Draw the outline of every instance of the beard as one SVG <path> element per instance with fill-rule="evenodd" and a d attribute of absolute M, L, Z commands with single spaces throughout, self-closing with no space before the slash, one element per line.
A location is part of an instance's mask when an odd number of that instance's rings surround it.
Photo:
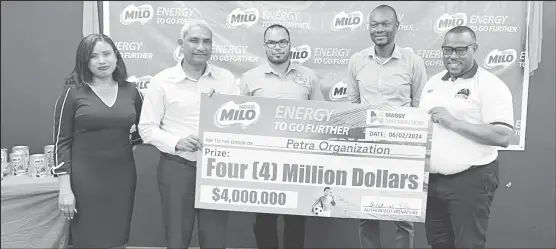
<path fill-rule="evenodd" d="M 292 53 L 288 51 L 283 55 L 279 57 L 281 58 L 275 58 L 272 54 L 268 55 L 267 53 L 267 57 L 270 63 L 277 65 L 279 65 L 288 62 L 290 58 L 291 54 Z"/>

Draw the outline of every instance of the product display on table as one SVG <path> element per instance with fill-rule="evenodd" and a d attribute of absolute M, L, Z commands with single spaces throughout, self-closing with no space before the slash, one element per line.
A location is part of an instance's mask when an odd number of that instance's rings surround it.
<path fill-rule="evenodd" d="M 45 152 L 30 155 L 30 147 L 23 145 L 17 145 L 13 146 L 10 153 L 7 148 L 1 148 L 1 155 L 2 179 L 3 181 L 5 177 L 15 176 L 44 177 L 52 177 L 50 170 L 53 166 L 53 155 L 54 145 L 45 145 L 41 151 Z"/>

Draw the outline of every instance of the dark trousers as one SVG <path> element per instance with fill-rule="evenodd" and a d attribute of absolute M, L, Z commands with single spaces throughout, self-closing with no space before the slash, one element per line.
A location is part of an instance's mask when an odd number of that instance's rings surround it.
<path fill-rule="evenodd" d="M 196 171 L 196 162 L 189 161 L 177 156 L 162 153 L 158 167 L 158 184 L 162 205 L 162 214 L 168 248 L 188 248 L 191 240 L 196 214 L 198 222 L 198 236 L 200 247 L 213 249 L 226 247 L 226 232 L 228 221 L 228 212 L 214 210 L 198 209 L 194 209 L 195 197 Z"/>
<path fill-rule="evenodd" d="M 457 174 L 451 175 L 430 174 L 429 179 L 427 209 L 426 220 L 425 224 L 428 243 L 434 248 L 485 248 L 486 244 L 486 238 L 490 213 L 490 208 L 497 188 L 499 183 L 499 170 L 498 159 L 486 165 L 476 166 Z"/>
<path fill-rule="evenodd" d="M 258 213 L 256 216 L 256 221 L 254 227 L 254 231 L 258 249 L 275 249 L 279 248 L 278 234 L 277 227 L 277 222 L 279 215 L 277 214 Z M 305 236 L 305 216 L 287 215 L 283 215 L 285 224 L 284 231 L 284 249 L 300 249 L 304 248 Z"/>
<path fill-rule="evenodd" d="M 380 231 L 379 220 L 369 220 L 361 219 L 359 226 L 359 234 L 360 244 L 361 248 L 382 248 Z M 393 221 L 395 228 L 394 230 L 396 239 L 396 248 L 414 248 L 414 225 L 412 222 L 402 221 Z"/>

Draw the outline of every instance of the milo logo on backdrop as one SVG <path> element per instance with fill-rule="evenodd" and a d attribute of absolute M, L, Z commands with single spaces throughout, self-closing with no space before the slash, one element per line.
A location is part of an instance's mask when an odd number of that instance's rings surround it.
<path fill-rule="evenodd" d="M 235 28 L 241 26 L 250 27 L 257 23 L 260 17 L 259 12 L 256 8 L 251 8 L 243 10 L 239 8 L 237 8 L 228 14 L 226 21 L 226 24 L 228 28 Z"/>
<path fill-rule="evenodd" d="M 311 48 L 309 45 L 303 45 L 296 47 L 292 47 L 290 51 L 291 52 L 290 57 L 292 62 L 301 64 L 308 60 L 311 57 L 312 53 Z"/>
<path fill-rule="evenodd" d="M 152 6 L 148 4 L 143 5 L 139 6 L 134 6 L 136 5 L 132 4 L 123 9 L 120 15 L 120 22 L 124 25 L 130 25 L 134 23 L 134 22 L 138 22 L 142 25 L 143 25 L 148 22 L 152 19 L 154 15 L 154 11 Z"/>
<path fill-rule="evenodd" d="M 146 92 L 148 88 L 149 84 L 153 77 L 154 76 L 148 75 L 140 77 L 136 77 L 134 74 L 127 79 L 128 82 L 134 83 L 137 88 L 140 92 L 140 93 L 144 95 Z"/>
<path fill-rule="evenodd" d="M 362 12 L 360 11 L 354 11 L 350 13 L 347 13 L 343 11 L 334 16 L 331 23 L 331 30 L 334 31 L 340 31 L 340 30 L 349 28 L 352 31 L 359 27 L 363 24 L 363 19 L 364 17 Z"/>
<path fill-rule="evenodd" d="M 451 15 L 447 13 L 446 13 L 440 16 L 435 23 L 434 28 L 435 32 L 440 34 L 446 32 L 452 28 L 458 26 L 463 26 L 467 25 L 467 21 L 468 19 L 466 13 L 460 13 L 462 12 Z"/>
<path fill-rule="evenodd" d="M 484 67 L 487 69 L 492 69 L 496 67 L 501 66 L 504 68 L 506 68 L 513 64 L 517 59 L 517 51 L 513 49 L 508 49 L 500 51 L 501 50 L 495 49 L 491 51 L 485 56 L 484 63 Z"/>
<path fill-rule="evenodd" d="M 329 91 L 329 93 L 328 95 L 330 100 L 335 101 L 337 101 L 347 97 L 347 84 L 342 81 L 340 81 L 332 86 Z"/>

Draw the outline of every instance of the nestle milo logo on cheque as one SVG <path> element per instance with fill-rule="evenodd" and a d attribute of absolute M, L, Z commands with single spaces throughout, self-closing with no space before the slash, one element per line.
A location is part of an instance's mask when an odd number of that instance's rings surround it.
<path fill-rule="evenodd" d="M 240 105 L 239 109 L 227 109 L 229 110 L 223 109 L 220 118 L 221 121 L 225 120 L 230 121 L 252 120 L 257 116 L 257 112 L 255 110 L 255 106 L 253 105 Z"/>
<path fill-rule="evenodd" d="M 260 107 L 258 103 L 254 102 L 248 102 L 240 104 L 236 104 L 234 101 L 230 101 L 223 104 L 217 111 L 215 117 L 215 125 L 222 128 L 230 126 L 234 124 L 241 124 L 242 127 L 245 128 L 253 124 L 259 119 L 260 115 Z"/>

